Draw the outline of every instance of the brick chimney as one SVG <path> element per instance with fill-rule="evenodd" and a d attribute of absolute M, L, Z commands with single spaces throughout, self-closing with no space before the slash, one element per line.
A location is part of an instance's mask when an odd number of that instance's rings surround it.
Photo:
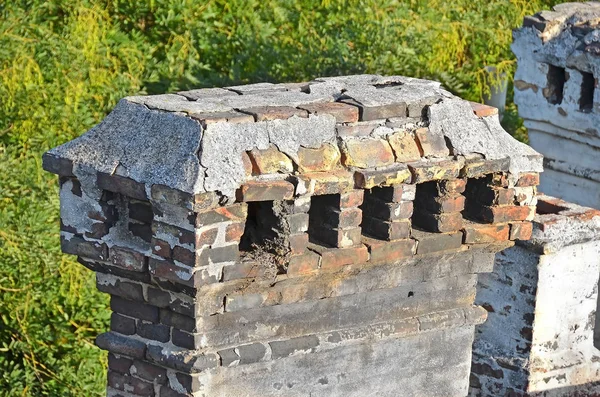
<path fill-rule="evenodd" d="M 435 395 L 462 396 L 467 395 L 474 327 L 486 320 L 486 311 L 474 303 L 477 274 L 492 271 L 495 252 L 531 235 L 538 175 L 543 157 L 502 130 L 494 109 L 468 103 L 441 89 L 439 83 L 397 76 L 360 75 L 317 79 L 305 84 L 256 84 L 123 99 L 105 120 L 82 136 L 44 154 L 44 168 L 60 176 L 62 251 L 79 256 L 80 263 L 96 272 L 98 289 L 111 295 L 111 330 L 97 337 L 97 346 L 109 352 L 108 396 L 412 396 Z"/>
<path fill-rule="evenodd" d="M 516 56 L 518 65 L 514 80 L 515 93 L 514 98 L 528 131 L 530 144 L 544 155 L 545 159 L 541 188 L 546 193 L 575 203 L 600 209 L 600 163 L 598 159 L 600 152 L 600 87 L 598 82 L 600 78 L 600 2 L 590 2 L 557 4 L 551 11 L 543 11 L 531 16 L 526 16 L 522 27 L 514 31 L 512 49 Z"/>

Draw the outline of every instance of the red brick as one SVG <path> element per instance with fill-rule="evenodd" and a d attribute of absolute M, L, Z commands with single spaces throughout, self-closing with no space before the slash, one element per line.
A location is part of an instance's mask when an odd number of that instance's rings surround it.
<path fill-rule="evenodd" d="M 294 191 L 294 187 L 290 182 L 284 181 L 247 181 L 236 193 L 237 199 L 244 202 L 257 201 L 289 200 L 293 198 Z"/>
<path fill-rule="evenodd" d="M 204 246 L 208 246 L 213 245 L 215 241 L 218 233 L 218 228 L 210 228 L 200 231 L 196 231 L 195 244 L 196 248 L 200 248 Z"/>
<path fill-rule="evenodd" d="M 369 195 L 363 205 L 363 210 L 366 215 L 387 221 L 391 221 L 409 219 L 413 213 L 413 201 L 395 202 L 389 203 L 378 199 Z"/>
<path fill-rule="evenodd" d="M 363 237 L 363 243 L 368 247 L 370 255 L 370 262 L 377 263 L 394 263 L 406 258 L 409 258 L 413 256 L 416 250 L 416 241 L 411 239 L 405 239 L 390 241 L 384 241 L 372 239 L 367 237 Z"/>
<path fill-rule="evenodd" d="M 494 107 L 483 104 L 478 103 L 469 101 L 474 113 L 477 117 L 486 117 L 499 114 L 498 113 L 498 109 Z"/>
<path fill-rule="evenodd" d="M 309 113 L 317 115 L 326 114 L 332 115 L 336 118 L 336 122 L 341 123 L 350 123 L 357 122 L 359 118 L 359 109 L 355 106 L 339 102 L 329 102 L 325 103 L 316 103 L 298 106 L 299 108 L 307 110 Z"/>
<path fill-rule="evenodd" d="M 520 175 L 518 180 L 516 184 L 517 187 L 521 187 L 536 186 L 540 184 L 539 174 L 537 173 L 524 173 Z"/>
<path fill-rule="evenodd" d="M 177 261 L 189 266 L 195 266 L 195 253 L 186 248 L 178 246 L 174 246 L 172 253 L 172 258 Z"/>
<path fill-rule="evenodd" d="M 152 249 L 152 253 L 161 257 L 167 259 L 171 258 L 171 248 L 168 242 L 153 238 L 151 242 Z"/>
<path fill-rule="evenodd" d="M 391 222 L 365 216 L 363 218 L 362 228 L 364 232 L 370 235 L 381 239 L 390 240 L 406 239 L 410 236 L 411 230 L 411 222 L 407 220 L 405 221 L 397 221 Z"/>
<path fill-rule="evenodd" d="M 247 204 L 243 203 L 237 203 L 232 205 L 221 207 L 206 211 L 199 212 L 196 217 L 196 227 L 200 227 L 228 221 L 245 221 L 247 214 Z"/>
<path fill-rule="evenodd" d="M 340 195 L 340 208 L 349 208 L 356 207 L 360 206 L 363 202 L 364 198 L 364 189 L 357 189 Z"/>
<path fill-rule="evenodd" d="M 532 222 L 515 222 L 510 224 L 510 233 L 509 240 L 528 240 L 532 237 L 533 226 Z"/>
<path fill-rule="evenodd" d="M 463 229 L 464 235 L 463 242 L 466 244 L 491 243 L 499 241 L 505 241 L 509 239 L 509 232 L 510 228 L 508 224 L 493 225 L 483 224 L 467 223 Z"/>
<path fill-rule="evenodd" d="M 382 139 L 371 138 L 366 140 L 350 139 L 343 141 L 342 146 L 342 162 L 346 167 L 371 168 L 379 167 L 393 164 L 395 160 L 392 150 L 388 142 Z"/>
<path fill-rule="evenodd" d="M 535 207 L 523 206 L 493 206 L 491 207 L 482 207 L 478 214 L 480 219 L 486 222 L 495 223 L 503 223 L 513 221 L 523 221 L 532 216 L 535 212 Z"/>
<path fill-rule="evenodd" d="M 369 255 L 367 247 L 362 244 L 356 247 L 340 248 L 328 248 L 316 246 L 311 244 L 311 249 L 317 251 L 321 257 L 321 269 L 327 271 L 333 271 L 347 265 L 366 263 L 369 259 Z"/>
<path fill-rule="evenodd" d="M 311 236 L 328 245 L 335 247 L 349 247 L 354 246 L 360 243 L 361 235 L 361 230 L 359 227 L 347 229 L 318 227 L 309 231 Z"/>
<path fill-rule="evenodd" d="M 296 276 L 300 275 L 309 274 L 319 269 L 320 267 L 321 256 L 311 251 L 307 251 L 306 253 L 299 255 L 292 255 L 289 259 L 288 265 L 287 274 L 291 276 Z"/>
<path fill-rule="evenodd" d="M 234 123 L 250 123 L 254 122 L 254 117 L 247 114 L 234 111 L 228 111 L 224 112 L 209 112 L 205 113 L 197 112 L 199 113 L 190 112 L 189 116 L 197 120 L 201 123 L 204 128 L 208 125 L 221 122 Z"/>
<path fill-rule="evenodd" d="M 465 192 L 467 181 L 466 179 L 449 179 L 447 180 L 443 180 L 438 183 L 439 195 L 447 194 L 460 194 Z"/>
<path fill-rule="evenodd" d="M 464 209 L 465 203 L 465 197 L 461 195 L 447 195 L 439 197 L 428 196 L 421 200 L 420 199 L 419 205 L 425 207 L 429 212 L 434 213 L 451 213 L 460 212 Z"/>
<path fill-rule="evenodd" d="M 412 218 L 413 224 L 431 232 L 445 233 L 457 231 L 461 229 L 463 220 L 461 212 L 453 213 L 435 214 L 419 211 L 415 211 Z"/>
<path fill-rule="evenodd" d="M 239 223 L 233 223 L 227 226 L 226 231 L 226 237 L 225 235 L 226 242 L 231 242 L 235 241 L 239 242 L 244 232 L 245 227 L 245 223 L 241 223 L 237 222 Z"/>
<path fill-rule="evenodd" d="M 253 116 L 256 121 L 263 121 L 281 119 L 288 119 L 294 116 L 302 117 L 304 118 L 308 117 L 308 112 L 305 110 L 295 108 L 287 106 L 262 106 L 258 107 L 253 107 L 240 110 Z"/>

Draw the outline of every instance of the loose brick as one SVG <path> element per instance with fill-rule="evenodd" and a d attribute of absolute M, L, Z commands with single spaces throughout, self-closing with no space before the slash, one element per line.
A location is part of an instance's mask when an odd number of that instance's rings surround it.
<path fill-rule="evenodd" d="M 403 221 L 397 221 L 391 222 L 378 219 L 367 216 L 363 216 L 362 228 L 365 233 L 378 238 L 388 240 L 396 240 L 409 238 L 411 231 L 411 223 L 409 220 Z"/>
<path fill-rule="evenodd" d="M 363 243 L 368 247 L 370 255 L 370 262 L 377 263 L 395 263 L 401 260 L 412 257 L 415 253 L 416 249 L 416 241 L 411 239 L 406 239 L 390 241 L 384 241 L 372 239 L 367 237 L 363 237 Z"/>
<path fill-rule="evenodd" d="M 364 121 L 386 119 L 398 117 L 405 117 L 407 113 L 406 103 L 402 102 L 383 105 L 374 105 L 376 106 L 365 105 L 352 99 L 345 99 L 340 102 L 355 106 L 359 108 L 359 120 Z"/>
<path fill-rule="evenodd" d="M 431 232 L 446 233 L 461 230 L 463 218 L 461 213 L 452 213 L 434 214 L 422 211 L 415 211 L 412 218 L 413 224 Z"/>
<path fill-rule="evenodd" d="M 159 309 L 156 307 L 138 302 L 123 299 L 117 296 L 111 296 L 110 306 L 113 311 L 124 315 L 156 323 L 159 319 Z"/>
<path fill-rule="evenodd" d="M 216 352 L 220 356 L 221 366 L 226 367 L 232 366 L 238 364 L 240 359 L 239 355 L 237 353 L 236 354 L 234 349 L 227 349 Z"/>
<path fill-rule="evenodd" d="M 532 237 L 533 226 L 532 222 L 514 222 L 510 224 L 510 233 L 509 240 L 528 240 Z"/>
<path fill-rule="evenodd" d="M 444 138 L 441 134 L 437 134 L 432 132 L 427 128 L 420 128 L 415 131 L 416 140 L 421 156 L 427 157 L 431 156 L 436 157 L 445 157 L 449 155 L 449 150 L 447 146 Z"/>
<path fill-rule="evenodd" d="M 285 220 L 289 228 L 289 232 L 294 234 L 296 233 L 300 233 L 304 232 L 308 230 L 309 222 L 309 215 L 306 213 L 298 213 L 296 214 L 286 215 Z"/>
<path fill-rule="evenodd" d="M 146 345 L 144 342 L 122 335 L 112 332 L 107 332 L 99 335 L 96 339 L 96 345 L 100 348 L 116 354 L 120 354 L 134 358 L 144 358 L 146 350 Z"/>
<path fill-rule="evenodd" d="M 507 224 L 494 225 L 484 224 L 475 224 L 470 222 L 465 224 L 463 231 L 464 235 L 463 243 L 468 244 L 493 243 L 499 241 L 505 241 L 509 239 L 509 225 Z"/>
<path fill-rule="evenodd" d="M 146 359 L 162 366 L 163 366 L 188 373 L 198 373 L 204 370 L 217 367 L 219 363 L 218 357 L 216 353 L 212 353 L 202 354 L 198 352 L 174 352 L 170 349 L 164 349 L 160 346 L 153 345 L 149 345 L 147 351 Z"/>
<path fill-rule="evenodd" d="M 250 158 L 249 154 L 246 152 L 242 152 L 241 157 L 242 155 L 242 161 L 244 169 L 244 173 L 246 177 L 249 177 L 253 175 L 255 171 L 254 170 L 254 166 L 252 161 Z"/>
<path fill-rule="evenodd" d="M 264 150 L 254 149 L 248 153 L 248 154 L 253 166 L 253 174 L 255 175 L 279 173 L 290 173 L 294 171 L 292 160 L 283 153 L 278 150 L 273 144 L 268 149 Z"/>
<path fill-rule="evenodd" d="M 237 190 L 236 195 L 237 199 L 244 202 L 255 201 L 291 200 L 294 193 L 294 187 L 290 182 L 284 181 L 247 181 L 241 188 Z"/>
<path fill-rule="evenodd" d="M 447 233 L 429 233 L 413 229 L 412 236 L 414 239 L 418 241 L 416 253 L 419 255 L 442 251 L 459 249 L 461 247 L 463 235 L 461 232 Z"/>
<path fill-rule="evenodd" d="M 291 276 L 295 276 L 308 274 L 314 272 L 320 268 L 320 264 L 321 256 L 311 251 L 307 251 L 303 254 L 299 255 L 294 255 L 289 258 L 288 265 L 287 274 Z"/>
<path fill-rule="evenodd" d="M 487 117 L 498 114 L 498 109 L 494 107 L 474 102 L 469 101 L 474 113 L 477 117 Z"/>
<path fill-rule="evenodd" d="M 133 198 L 146 201 L 148 199 L 144 184 L 137 182 L 132 179 L 125 177 L 98 172 L 97 177 L 97 186 L 102 189 L 121 194 Z"/>
<path fill-rule="evenodd" d="M 195 392 L 201 388 L 203 384 L 198 375 L 194 375 L 185 373 L 175 372 L 175 376 L 179 385 L 181 385 L 186 392 L 191 393 Z"/>
<path fill-rule="evenodd" d="M 253 116 L 256 121 L 264 121 L 280 119 L 288 119 L 294 116 L 305 118 L 309 117 L 307 110 L 299 109 L 287 106 L 259 106 L 261 107 L 256 107 L 241 109 L 242 112 L 247 113 Z"/>
<path fill-rule="evenodd" d="M 373 138 L 364 140 L 350 139 L 343 140 L 341 147 L 342 155 L 342 162 L 346 167 L 369 168 L 379 167 L 393 164 L 395 159 L 391 148 L 388 142 L 382 139 L 377 139 Z"/>
<path fill-rule="evenodd" d="M 387 138 L 394 153 L 396 162 L 410 162 L 418 160 L 421 158 L 421 153 L 413 135 L 406 131 L 402 131 L 389 135 Z"/>
<path fill-rule="evenodd" d="M 319 115 L 328 114 L 334 116 L 337 123 L 350 123 L 357 122 L 359 118 L 359 112 L 358 107 L 339 102 L 326 102 L 322 103 L 315 103 L 299 106 L 299 108 L 306 110 L 311 114 Z"/>
<path fill-rule="evenodd" d="M 524 173 L 519 176 L 518 182 L 517 180 L 516 186 L 519 187 L 536 186 L 540 184 L 539 174 L 537 173 Z"/>
<path fill-rule="evenodd" d="M 310 244 L 309 248 L 313 251 L 317 252 L 321 257 L 321 269 L 328 271 L 334 271 L 346 265 L 359 264 L 369 261 L 369 256 L 367 247 L 361 244 L 361 246 L 345 248 L 330 248 L 321 246 L 314 244 Z"/>
<path fill-rule="evenodd" d="M 440 161 L 431 161 L 415 162 L 407 164 L 407 165 L 413 176 L 412 183 L 420 183 L 429 181 L 449 179 L 454 179 L 458 176 L 462 166 L 461 162 L 454 160 L 444 160 Z"/>
<path fill-rule="evenodd" d="M 361 170 L 355 172 L 354 177 L 356 187 L 360 188 L 369 189 L 382 186 L 387 186 L 396 185 L 411 181 L 412 173 L 404 164 L 396 164 L 395 165 L 377 170 Z"/>
<path fill-rule="evenodd" d="M 513 204 L 515 200 L 515 189 L 504 188 L 490 187 L 488 188 L 478 189 L 476 196 L 477 200 L 482 204 L 488 206 L 506 205 Z"/>
<path fill-rule="evenodd" d="M 208 209 L 216 207 L 218 204 L 218 200 L 219 198 L 216 193 L 212 192 L 205 193 L 201 193 L 194 195 L 194 199 L 193 210 L 196 212 L 204 211 Z"/>
<path fill-rule="evenodd" d="M 465 192 L 467 181 L 466 179 L 451 179 L 447 180 L 443 180 L 438 182 L 438 195 L 446 195 L 461 194 Z"/>
<path fill-rule="evenodd" d="M 133 235 L 138 237 L 147 242 L 150 243 L 152 238 L 152 228 L 150 224 L 142 223 L 131 220 L 128 224 L 128 229 Z"/>
<path fill-rule="evenodd" d="M 379 124 L 371 122 L 358 122 L 360 123 L 337 124 L 336 127 L 336 135 L 340 137 L 358 137 L 367 136 L 371 134 L 373 130 L 379 126 Z"/>
<path fill-rule="evenodd" d="M 313 148 L 309 148 L 299 147 L 297 156 L 298 168 L 302 172 L 331 171 L 340 165 L 341 154 L 337 145 L 326 143 L 320 147 L 315 149 Z"/>

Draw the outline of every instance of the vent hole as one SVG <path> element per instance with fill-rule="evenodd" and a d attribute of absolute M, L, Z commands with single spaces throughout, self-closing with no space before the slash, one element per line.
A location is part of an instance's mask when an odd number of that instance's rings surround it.
<path fill-rule="evenodd" d="M 582 73 L 581 95 L 579 103 L 580 110 L 584 112 L 591 112 L 593 108 L 594 92 L 596 83 L 593 75 L 589 73 Z"/>
<path fill-rule="evenodd" d="M 564 68 L 557 67 L 549 64 L 549 68 L 547 78 L 546 97 L 549 103 L 554 104 L 561 104 L 563 99 L 564 87 L 566 80 L 566 72 Z"/>

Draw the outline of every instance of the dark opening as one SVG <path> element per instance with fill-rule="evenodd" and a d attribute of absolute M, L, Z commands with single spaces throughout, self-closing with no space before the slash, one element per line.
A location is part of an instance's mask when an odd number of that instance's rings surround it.
<path fill-rule="evenodd" d="M 581 94 L 579 104 L 581 111 L 586 112 L 591 112 L 593 108 L 594 93 L 596 81 L 593 75 L 589 73 L 582 73 Z"/>
<path fill-rule="evenodd" d="M 263 201 L 259 202 L 248 202 L 248 212 L 244 232 L 240 241 L 240 252 L 249 252 L 254 250 L 259 246 L 264 246 L 267 241 L 273 241 L 278 235 L 277 231 L 279 227 L 279 221 L 273 210 L 273 201 Z"/>
<path fill-rule="evenodd" d="M 569 209 L 566 207 L 562 206 L 545 201 L 543 199 L 539 199 L 537 204 L 536 211 L 536 213 L 540 215 L 553 214 L 558 214 L 563 211 Z"/>
<path fill-rule="evenodd" d="M 561 104 L 563 99 L 564 87 L 566 80 L 566 72 L 564 68 L 549 65 L 547 77 L 546 97 L 549 103 L 554 104 Z"/>
<path fill-rule="evenodd" d="M 471 221 L 478 222 L 482 221 L 482 216 L 481 211 L 484 206 L 490 206 L 496 204 L 495 202 L 496 198 L 493 190 L 490 186 L 493 182 L 493 175 L 492 174 L 477 178 L 468 178 L 467 181 L 464 194 L 465 198 L 465 206 L 462 213 L 464 218 Z"/>
<path fill-rule="evenodd" d="M 335 223 L 335 211 L 340 209 L 340 194 L 331 194 L 329 195 L 321 195 L 311 197 L 311 203 L 309 213 L 309 225 L 308 229 L 309 237 L 309 241 L 321 244 L 328 239 L 329 233 L 327 233 L 338 226 Z"/>

